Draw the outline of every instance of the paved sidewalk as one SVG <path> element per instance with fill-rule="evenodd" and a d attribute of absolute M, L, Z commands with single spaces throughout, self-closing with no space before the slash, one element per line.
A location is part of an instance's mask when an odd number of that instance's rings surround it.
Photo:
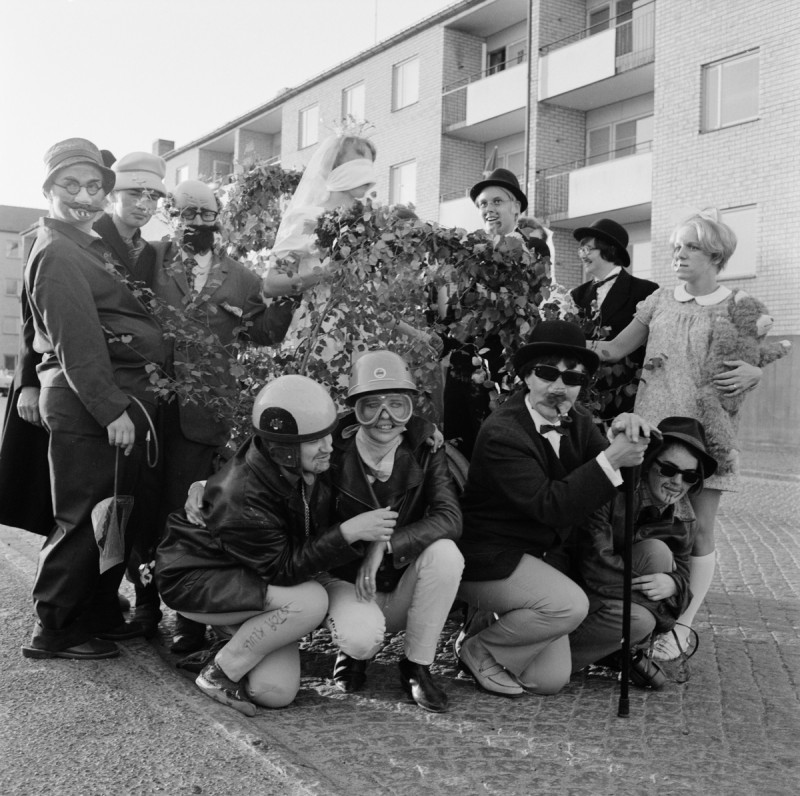
<path fill-rule="evenodd" d="M 251 720 L 212 702 L 167 665 L 175 662 L 162 645 L 129 642 L 121 659 L 100 665 L 130 682 L 121 690 L 148 694 L 148 709 L 180 703 L 180 717 L 148 719 L 162 734 L 171 732 L 178 747 L 184 736 L 189 752 L 179 771 L 132 785 L 130 777 L 105 778 L 103 788 L 81 780 L 75 754 L 93 759 L 139 741 L 142 724 L 129 725 L 123 712 L 113 713 L 127 694 L 103 691 L 94 710 L 109 711 L 93 742 L 46 749 L 56 768 L 62 759 L 71 779 L 60 787 L 17 792 L 106 794 L 193 793 L 412 795 L 465 794 L 599 796 L 699 794 L 706 796 L 789 796 L 800 792 L 800 483 L 779 456 L 757 453 L 744 462 L 748 472 L 775 472 L 783 478 L 745 477 L 741 493 L 723 497 L 718 530 L 719 567 L 706 604 L 698 618 L 701 649 L 690 662 L 691 680 L 651 693 L 631 688 L 630 718 L 617 717 L 618 684 L 601 677 L 579 675 L 560 695 L 507 700 L 483 694 L 457 672 L 446 638 L 434 669 L 447 685 L 452 709 L 445 715 L 430 714 L 405 701 L 395 671 L 403 640 L 397 636 L 369 667 L 367 688 L 357 696 L 340 694 L 329 681 L 334 656 L 325 633 L 319 631 L 305 649 L 303 687 L 294 706 L 282 711 L 263 711 Z M 40 759 L 27 740 L 38 718 L 26 715 L 24 688 L 39 687 L 24 674 L 33 664 L 16 657 L 13 666 L 22 672 L 13 689 L 6 691 L 5 729 L 0 732 L 8 754 L 0 755 L 0 787 L 19 765 L 34 768 Z M 21 532 L 0 528 L 2 579 L 10 567 L 30 578 L 35 564 L 36 539 Z M 68 684 L 94 667 L 63 662 L 36 662 L 37 672 L 64 671 Z M 17 627 L 29 626 L 30 608 L 23 594 L 1 612 Z M 221 784 L 218 765 L 228 755 L 227 785 Z M 56 703 L 47 720 L 70 708 L 66 694 L 63 706 Z"/>

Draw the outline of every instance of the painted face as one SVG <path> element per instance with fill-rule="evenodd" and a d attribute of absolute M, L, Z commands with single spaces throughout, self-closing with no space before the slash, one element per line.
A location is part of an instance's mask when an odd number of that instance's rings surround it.
<path fill-rule="evenodd" d="M 601 257 L 600 251 L 596 247 L 596 242 L 594 238 L 587 238 L 582 240 L 578 250 L 578 254 L 583 265 L 585 274 L 587 278 L 600 280 L 605 278 L 616 266 Z"/>
<path fill-rule="evenodd" d="M 302 443 L 300 445 L 300 461 L 303 472 L 315 475 L 324 472 L 329 469 L 332 450 L 332 435 L 329 434 L 320 439 Z"/>
<path fill-rule="evenodd" d="M 711 254 L 703 251 L 695 230 L 689 226 L 680 228 L 675 236 L 673 247 L 673 267 L 678 278 L 691 284 L 710 279 L 715 279 L 718 271 Z"/>
<path fill-rule="evenodd" d="M 64 168 L 55 174 L 55 178 L 47 190 L 47 195 L 50 205 L 52 217 L 73 225 L 89 228 L 97 215 L 102 209 L 105 193 L 102 188 L 102 174 L 99 168 L 87 163 L 79 163 Z M 68 189 L 78 189 L 76 194 L 71 194 Z M 88 191 L 95 191 L 91 195 Z"/>
<path fill-rule="evenodd" d="M 559 414 L 564 414 L 571 408 L 581 391 L 581 385 L 566 386 L 560 376 L 554 382 L 537 376 L 534 368 L 525 378 L 525 383 L 529 390 L 527 398 L 531 406 L 543 416 L 550 420 L 556 420 Z M 570 369 L 562 359 L 555 367 L 560 371 L 572 370 L 586 373 L 585 367 L 580 363 Z"/>
<path fill-rule="evenodd" d="M 659 505 L 672 505 L 687 494 L 692 485 L 686 481 L 680 471 L 698 472 L 699 463 L 697 458 L 685 447 L 681 445 L 673 445 L 660 452 L 650 467 L 647 476 L 647 483 L 654 501 Z M 662 469 L 674 473 L 670 476 L 662 474 Z"/>
<path fill-rule="evenodd" d="M 143 226 L 149 221 L 156 209 L 159 197 L 157 193 L 141 189 L 115 190 L 111 195 L 114 215 L 124 224 L 130 227 L 139 228 Z"/>
<path fill-rule="evenodd" d="M 519 203 L 511 197 L 507 191 L 496 186 L 488 186 L 476 198 L 475 203 L 481 214 L 486 233 L 492 235 L 507 235 L 515 229 L 517 219 L 519 215 Z"/>

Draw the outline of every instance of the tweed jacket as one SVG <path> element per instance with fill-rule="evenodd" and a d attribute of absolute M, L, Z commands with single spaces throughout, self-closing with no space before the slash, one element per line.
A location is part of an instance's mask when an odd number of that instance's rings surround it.
<path fill-rule="evenodd" d="M 496 580 L 510 576 L 525 553 L 541 558 L 560 551 L 568 541 L 574 527 L 616 494 L 616 489 L 595 458 L 608 444 L 588 413 L 582 408 L 572 407 L 567 435 L 562 437 L 560 455 L 556 455 L 551 443 L 538 433 L 526 405 L 523 392 L 518 392 L 484 421 L 478 436 L 462 500 L 463 532 L 460 547 L 466 561 L 464 580 Z"/>

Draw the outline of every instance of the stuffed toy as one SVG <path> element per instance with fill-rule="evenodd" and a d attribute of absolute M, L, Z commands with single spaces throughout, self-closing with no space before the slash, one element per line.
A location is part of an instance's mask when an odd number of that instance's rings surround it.
<path fill-rule="evenodd" d="M 706 431 L 711 453 L 718 459 L 721 474 L 733 472 L 733 462 L 737 455 L 735 448 L 736 427 L 735 418 L 745 399 L 745 394 L 730 395 L 719 392 L 713 385 L 714 376 L 730 368 L 723 362 L 733 360 L 741 360 L 750 364 L 762 367 L 788 354 L 792 346 L 788 340 L 767 342 L 766 337 L 773 324 L 773 318 L 767 314 L 765 305 L 744 291 L 736 289 L 732 298 L 728 303 L 728 314 L 716 316 L 712 330 L 708 354 L 702 368 L 698 398 L 699 418 Z"/>

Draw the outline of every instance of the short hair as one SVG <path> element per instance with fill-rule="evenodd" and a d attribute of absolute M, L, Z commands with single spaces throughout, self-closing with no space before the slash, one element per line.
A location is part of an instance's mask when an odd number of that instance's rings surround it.
<path fill-rule="evenodd" d="M 696 451 L 691 448 L 690 446 L 672 438 L 667 438 L 659 445 L 651 450 L 646 451 L 645 457 L 642 466 L 642 474 L 643 478 L 648 478 L 650 470 L 655 463 L 655 459 L 663 457 L 665 453 L 674 448 L 682 450 L 688 453 L 697 460 L 697 470 L 700 475 L 700 479 L 689 487 L 687 494 L 692 495 L 699 493 L 704 487 L 704 481 L 705 475 L 703 463 Z"/>
<path fill-rule="evenodd" d="M 626 263 L 626 259 L 624 255 L 622 247 L 603 238 L 599 236 L 587 236 L 580 241 L 581 245 L 585 245 L 585 241 L 594 240 L 594 246 L 602 259 L 612 264 L 625 267 Z"/>
<path fill-rule="evenodd" d="M 576 358 L 567 355 L 551 353 L 552 354 L 541 354 L 534 356 L 524 364 L 517 374 L 525 386 L 526 393 L 528 390 L 525 380 L 536 365 L 547 365 L 556 366 L 562 361 L 568 369 L 573 369 L 579 365 L 583 365 L 585 370 L 585 365 Z"/>
<path fill-rule="evenodd" d="M 737 244 L 737 238 L 732 229 L 721 220 L 719 212 L 714 208 L 710 208 L 692 215 L 676 227 L 670 237 L 670 243 L 674 246 L 679 231 L 686 226 L 691 227 L 695 232 L 702 251 L 710 255 L 719 272 L 723 269 L 735 251 Z"/>
<path fill-rule="evenodd" d="M 377 150 L 373 142 L 365 138 L 351 135 L 343 137 L 339 144 L 338 151 L 331 170 L 335 169 L 343 163 L 353 159 L 352 155 L 354 154 L 374 162 L 377 155 Z"/>

